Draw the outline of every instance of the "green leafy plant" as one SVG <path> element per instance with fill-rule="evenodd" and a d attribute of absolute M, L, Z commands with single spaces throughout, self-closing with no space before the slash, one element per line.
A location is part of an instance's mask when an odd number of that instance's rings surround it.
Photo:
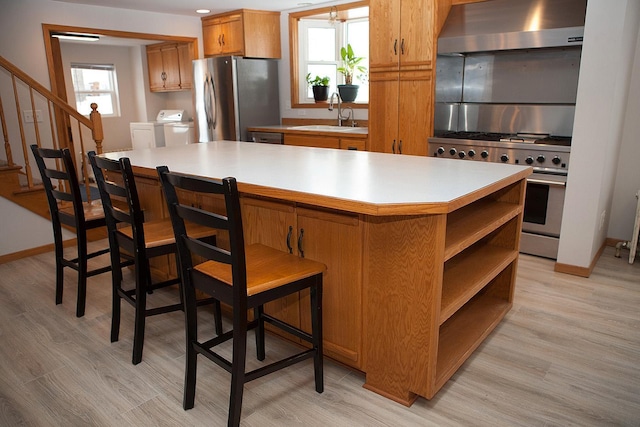
<path fill-rule="evenodd" d="M 328 86 L 329 84 L 330 78 L 327 76 L 321 77 L 316 75 L 312 80 L 311 75 L 311 73 L 307 73 L 306 79 L 307 83 L 311 86 Z"/>
<path fill-rule="evenodd" d="M 352 46 L 348 43 L 347 46 L 341 48 L 341 52 L 342 66 L 336 69 L 338 72 L 344 75 L 345 80 L 345 84 L 349 85 L 353 84 L 353 78 L 356 72 L 364 75 L 367 71 L 366 67 L 359 65 L 364 59 L 363 57 L 359 57 L 355 56 Z"/>

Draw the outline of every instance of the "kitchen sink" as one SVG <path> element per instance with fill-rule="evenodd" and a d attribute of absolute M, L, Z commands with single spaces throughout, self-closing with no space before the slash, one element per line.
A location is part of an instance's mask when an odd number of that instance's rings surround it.
<path fill-rule="evenodd" d="M 313 131 L 332 132 L 355 133 L 365 133 L 369 130 L 367 128 L 359 127 L 336 126 L 332 125 L 305 125 L 301 126 L 294 126 L 290 129 L 298 130 Z"/>

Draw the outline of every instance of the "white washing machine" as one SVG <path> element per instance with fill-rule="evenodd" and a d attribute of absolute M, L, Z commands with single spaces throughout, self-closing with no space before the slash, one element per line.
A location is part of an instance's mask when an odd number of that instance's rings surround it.
<path fill-rule="evenodd" d="M 195 141 L 194 126 L 193 122 L 173 122 L 164 124 L 164 134 L 165 144 L 167 147 L 172 146 L 179 146 L 194 143 Z"/>
<path fill-rule="evenodd" d="M 156 117 L 156 122 L 134 122 L 130 123 L 130 128 L 131 140 L 133 149 L 139 149 L 159 147 L 164 147 L 166 144 L 165 132 L 164 125 L 168 123 L 178 123 L 182 122 L 184 114 L 184 110 L 161 110 Z"/>

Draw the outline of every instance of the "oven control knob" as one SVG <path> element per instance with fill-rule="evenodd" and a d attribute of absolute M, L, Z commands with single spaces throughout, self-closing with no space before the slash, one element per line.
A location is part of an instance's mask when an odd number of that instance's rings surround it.
<path fill-rule="evenodd" d="M 452 157 L 453 156 L 456 154 L 457 150 L 455 148 L 451 148 L 449 151 L 449 153 Z"/>
<path fill-rule="evenodd" d="M 552 159 L 552 163 L 556 165 L 560 164 L 561 162 L 561 158 L 557 156 L 556 156 Z"/>
<path fill-rule="evenodd" d="M 489 155 L 488 151 L 485 150 L 481 152 L 481 157 L 485 159 L 489 156 Z"/>
<path fill-rule="evenodd" d="M 527 156 L 527 158 L 525 160 L 526 163 L 530 165 L 534 162 L 534 158 L 531 156 Z"/>
<path fill-rule="evenodd" d="M 545 162 L 545 158 L 544 155 L 540 155 L 537 157 L 537 161 L 540 163 L 544 163 Z"/>
<path fill-rule="evenodd" d="M 437 154 L 441 155 L 442 154 L 445 152 L 444 146 L 443 148 L 442 146 L 437 149 Z"/>
<path fill-rule="evenodd" d="M 475 155 L 476 154 L 474 150 L 472 149 L 470 150 L 469 150 L 467 154 L 468 154 L 469 157 L 473 158 Z"/>
<path fill-rule="evenodd" d="M 507 154 L 502 154 L 500 159 L 501 159 L 502 162 L 508 162 L 509 158 Z"/>
<path fill-rule="evenodd" d="M 466 157 L 466 153 L 464 151 L 460 151 L 458 154 L 458 156 L 462 159 Z"/>

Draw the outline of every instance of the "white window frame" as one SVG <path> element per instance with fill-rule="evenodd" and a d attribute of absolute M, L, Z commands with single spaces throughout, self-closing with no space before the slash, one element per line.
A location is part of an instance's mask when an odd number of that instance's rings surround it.
<path fill-rule="evenodd" d="M 109 114 L 105 114 L 98 107 L 98 111 L 101 113 L 102 117 L 120 117 L 120 110 L 116 68 L 114 64 L 104 64 L 82 63 L 71 63 L 71 69 L 72 81 L 75 68 L 85 70 L 89 69 L 109 71 L 110 84 L 111 88 L 110 90 L 99 89 L 97 90 L 76 90 L 75 84 L 73 84 L 74 95 L 77 109 L 79 101 L 79 96 L 106 94 L 111 95 L 113 113 Z"/>
<path fill-rule="evenodd" d="M 310 65 L 335 65 L 337 69 L 340 65 L 340 59 L 339 51 L 344 39 L 344 26 L 340 23 L 332 24 L 327 21 L 312 19 L 300 19 L 298 28 L 299 40 L 298 52 L 299 56 L 299 73 L 298 77 L 299 97 L 299 102 L 303 104 L 315 102 L 313 97 L 308 97 L 307 83 L 306 78 L 308 71 Z M 335 61 L 310 61 L 309 58 L 308 46 L 309 30 L 313 28 L 335 28 L 336 32 L 335 45 Z M 342 84 L 337 81 L 339 75 L 336 71 L 336 75 L 330 77 L 330 86 L 333 91 L 337 90 L 337 84 Z"/>

